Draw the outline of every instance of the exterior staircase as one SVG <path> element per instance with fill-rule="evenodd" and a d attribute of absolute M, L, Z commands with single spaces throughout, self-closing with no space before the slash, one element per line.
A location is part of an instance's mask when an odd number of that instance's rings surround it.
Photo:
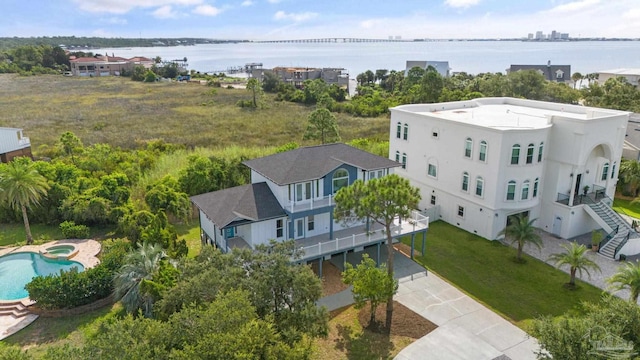
<path fill-rule="evenodd" d="M 614 260 L 616 255 L 616 249 L 622 242 L 627 240 L 631 237 L 637 237 L 639 236 L 623 218 L 608 205 L 604 201 L 589 204 L 585 209 L 594 219 L 597 223 L 605 229 L 609 234 L 605 240 L 609 239 L 599 248 L 599 253 Z"/>
<path fill-rule="evenodd" d="M 16 318 L 21 318 L 25 316 L 30 314 L 29 310 L 27 305 L 26 305 L 21 301 L 4 301 L 0 303 L 0 316 L 10 316 Z"/>

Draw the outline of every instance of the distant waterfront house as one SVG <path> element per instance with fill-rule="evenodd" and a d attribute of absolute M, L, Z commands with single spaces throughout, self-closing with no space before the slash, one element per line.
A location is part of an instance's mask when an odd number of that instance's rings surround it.
<path fill-rule="evenodd" d="M 437 211 L 442 220 L 490 240 L 500 239 L 499 233 L 509 222 L 511 216 L 520 214 L 537 220 L 534 225 L 561 238 L 569 239 L 602 228 L 612 239 L 599 251 L 609 257 L 617 257 L 620 253 L 628 255 L 640 253 L 640 237 L 611 208 L 611 201 L 614 197 L 627 125 L 630 114 L 622 111 L 511 98 L 481 98 L 476 100 L 431 104 L 402 105 L 391 109 L 390 159 L 402 159 L 403 166 L 395 171 L 421 190 L 420 209 L 432 215 Z"/>
<path fill-rule="evenodd" d="M 302 88 L 304 80 L 310 80 L 321 79 L 330 85 L 334 84 L 343 87 L 348 87 L 349 76 L 345 69 L 341 68 L 320 68 L 298 67 L 276 67 L 271 70 L 279 79 L 298 88 Z"/>
<path fill-rule="evenodd" d="M 450 77 L 450 69 L 448 61 L 407 61 L 406 63 L 405 76 L 409 70 L 415 67 L 421 68 L 425 70 L 431 65 L 442 77 Z"/>
<path fill-rule="evenodd" d="M 13 158 L 23 156 L 32 157 L 30 139 L 23 134 L 23 129 L 15 128 L 0 128 L 0 162 L 5 163 L 11 161 Z"/>
<path fill-rule="evenodd" d="M 305 251 L 303 261 L 329 257 L 334 254 L 345 254 L 349 251 L 361 249 L 366 246 L 384 243 L 386 237 L 372 225 L 357 223 L 343 224 L 334 220 L 334 196 L 340 188 L 348 186 L 358 179 L 367 181 L 393 173 L 400 163 L 342 144 L 328 144 L 319 146 L 305 147 L 243 162 L 251 169 L 251 184 L 194 196 L 190 200 L 199 209 L 202 243 L 214 245 L 225 252 L 235 248 L 253 248 L 261 244 L 268 244 L 270 240 L 282 241 L 295 238 L 297 245 Z M 394 226 L 396 236 L 426 232 L 429 220 L 415 211 L 410 219 L 403 219 Z"/>
<path fill-rule="evenodd" d="M 568 84 L 572 81 L 571 76 L 571 65 L 552 65 L 550 61 L 545 65 L 511 65 L 509 69 L 507 69 L 507 73 L 515 72 L 523 70 L 535 70 L 542 75 L 543 75 L 547 81 L 563 82 Z"/>
<path fill-rule="evenodd" d="M 75 76 L 117 76 L 121 75 L 123 71 L 131 72 L 135 66 L 142 66 L 148 69 L 152 67 L 154 63 L 154 60 L 144 57 L 136 57 L 129 59 L 112 56 L 98 56 L 94 57 L 88 57 L 74 58 L 70 59 L 71 73 Z"/>
<path fill-rule="evenodd" d="M 632 85 L 636 87 L 640 84 L 640 68 L 618 68 L 620 69 L 604 70 L 598 72 L 598 84 L 604 84 L 609 78 L 623 77 Z"/>

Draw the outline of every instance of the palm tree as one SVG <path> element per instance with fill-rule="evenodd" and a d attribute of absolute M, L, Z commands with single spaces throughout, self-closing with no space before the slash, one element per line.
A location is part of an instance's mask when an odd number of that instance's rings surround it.
<path fill-rule="evenodd" d="M 541 249 L 543 245 L 541 238 L 533 224 L 537 219 L 529 220 L 527 216 L 517 215 L 511 217 L 511 223 L 498 233 L 498 235 L 504 235 L 506 240 L 512 244 L 517 243 L 517 261 L 522 263 L 522 255 L 524 244 L 532 244 Z"/>
<path fill-rule="evenodd" d="M 550 255 L 549 260 L 554 261 L 556 267 L 560 268 L 564 265 L 570 265 L 570 280 L 568 285 L 575 288 L 575 283 L 576 271 L 582 276 L 583 270 L 590 277 L 589 269 L 601 271 L 599 266 L 584 255 L 587 251 L 587 246 L 574 242 L 568 245 L 561 245 L 566 251 L 562 253 L 558 253 Z"/>
<path fill-rule="evenodd" d="M 633 197 L 637 196 L 638 189 L 640 186 L 640 162 L 633 160 L 623 160 L 620 165 L 619 177 L 622 179 L 621 185 L 623 188 L 623 192 L 625 191 L 629 192 Z"/>
<path fill-rule="evenodd" d="M 19 209 L 22 213 L 26 234 L 27 245 L 33 243 L 33 238 L 31 233 L 27 211 L 33 204 L 38 204 L 41 198 L 46 195 L 49 185 L 46 178 L 35 169 L 34 164 L 30 159 L 25 158 L 23 159 L 17 159 L 0 167 L 0 187 L 3 191 L 0 194 L 1 200 L 7 203 L 15 210 Z"/>
<path fill-rule="evenodd" d="M 154 244 L 144 243 L 135 250 L 126 255 L 124 264 L 115 275 L 115 281 L 114 285 L 116 298 L 121 300 L 127 312 L 133 313 L 142 308 L 145 315 L 150 317 L 153 298 L 141 290 L 141 285 L 146 281 L 151 281 L 153 277 L 158 271 L 162 260 L 167 257 L 163 248 L 158 244 Z"/>
<path fill-rule="evenodd" d="M 620 290 L 625 288 L 629 288 L 631 292 L 630 301 L 637 303 L 640 292 L 640 263 L 636 260 L 635 264 L 629 262 L 625 263 L 625 266 L 619 269 L 617 273 L 607 280 L 610 283 L 613 290 Z"/>

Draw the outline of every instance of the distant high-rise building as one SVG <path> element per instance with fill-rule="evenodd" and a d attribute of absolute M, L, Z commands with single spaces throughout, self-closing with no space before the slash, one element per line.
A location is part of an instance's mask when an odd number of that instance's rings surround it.
<path fill-rule="evenodd" d="M 532 33 L 528 33 L 528 38 L 529 40 L 533 39 L 534 34 Z"/>
<path fill-rule="evenodd" d="M 544 35 L 542 31 L 537 31 L 535 37 L 535 38 L 541 40 L 539 39 L 544 39 Z"/>
<path fill-rule="evenodd" d="M 556 30 L 552 30 L 552 31 L 550 35 L 550 39 L 552 40 L 556 40 L 558 37 L 557 38 L 557 34 Z"/>
<path fill-rule="evenodd" d="M 395 36 L 395 40 L 400 40 L 403 38 L 400 36 Z"/>
<path fill-rule="evenodd" d="M 568 40 L 569 38 L 569 34 L 567 33 L 561 33 L 560 35 L 560 39 L 564 40 Z"/>

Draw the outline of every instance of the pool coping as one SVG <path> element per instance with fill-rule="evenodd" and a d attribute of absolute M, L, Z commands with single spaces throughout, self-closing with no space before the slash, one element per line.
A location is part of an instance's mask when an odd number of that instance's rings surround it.
<path fill-rule="evenodd" d="M 28 245 L 17 247 L 12 247 L 0 248 L 0 257 L 9 254 L 29 252 L 41 254 L 49 247 L 60 245 L 73 245 L 77 253 L 70 260 L 82 264 L 85 269 L 94 267 L 100 263 L 97 257 L 101 250 L 101 245 L 98 241 L 90 239 L 66 239 L 53 241 L 38 245 Z M 32 314 L 28 314 L 21 317 L 17 317 L 10 315 L 0 315 L 0 340 L 10 336 L 27 326 L 37 319 L 38 315 Z M 10 300 L 0 300 L 0 306 L 5 305 L 15 305 L 19 304 L 26 308 L 35 303 L 27 297 L 25 298 Z"/>

